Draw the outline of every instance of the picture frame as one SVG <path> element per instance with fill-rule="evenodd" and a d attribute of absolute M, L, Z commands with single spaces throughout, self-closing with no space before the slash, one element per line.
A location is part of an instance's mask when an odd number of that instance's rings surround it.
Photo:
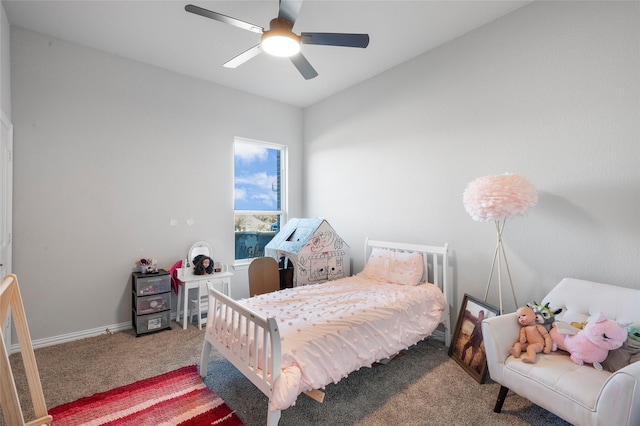
<path fill-rule="evenodd" d="M 454 360 L 469 374 L 479 383 L 482 384 L 486 378 L 487 368 L 486 354 L 484 346 L 481 327 L 481 323 L 484 318 L 489 318 L 499 315 L 499 309 L 477 298 L 465 293 L 460 309 L 451 344 L 449 348 L 449 356 Z"/>

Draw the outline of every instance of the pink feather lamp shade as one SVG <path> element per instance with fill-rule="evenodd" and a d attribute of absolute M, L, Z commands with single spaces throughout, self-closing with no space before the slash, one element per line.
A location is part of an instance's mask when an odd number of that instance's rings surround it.
<path fill-rule="evenodd" d="M 500 312 L 504 314 L 502 294 L 501 261 L 503 259 L 509 279 L 513 296 L 515 307 L 519 306 L 517 301 L 502 239 L 506 219 L 513 216 L 522 215 L 536 204 L 538 199 L 535 188 L 528 180 L 519 175 L 506 173 L 507 174 L 481 177 L 469 182 L 463 194 L 463 202 L 466 210 L 475 221 L 494 221 L 497 233 L 497 242 L 484 298 L 486 302 L 494 271 L 497 263 Z"/>
<path fill-rule="evenodd" d="M 531 208 L 536 205 L 538 199 L 535 187 L 525 178 L 519 175 L 507 173 L 500 175 L 481 177 L 469 182 L 463 194 L 463 202 L 466 210 L 475 221 L 487 221 L 491 220 L 500 221 L 509 217 L 521 215 Z"/>

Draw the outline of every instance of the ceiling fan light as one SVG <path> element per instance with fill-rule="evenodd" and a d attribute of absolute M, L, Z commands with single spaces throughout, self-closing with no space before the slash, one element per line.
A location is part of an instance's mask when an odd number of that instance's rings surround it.
<path fill-rule="evenodd" d="M 300 50 L 300 40 L 293 33 L 283 33 L 269 34 L 274 31 L 270 31 L 270 32 L 263 34 L 261 46 L 264 51 L 274 56 L 283 57 L 290 57 L 296 55 Z"/>

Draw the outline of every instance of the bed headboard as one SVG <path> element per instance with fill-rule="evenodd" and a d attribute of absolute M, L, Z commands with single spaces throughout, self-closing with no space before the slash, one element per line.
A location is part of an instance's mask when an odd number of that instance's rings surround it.
<path fill-rule="evenodd" d="M 436 246 L 412 244 L 374 240 L 367 238 L 365 239 L 364 256 L 365 265 L 373 248 L 381 248 L 405 252 L 417 252 L 421 254 L 424 262 L 424 273 L 423 277 L 424 281 L 432 283 L 440 288 L 445 296 L 446 306 L 442 316 L 442 323 L 444 326 L 444 335 L 445 345 L 449 347 L 451 340 L 451 303 L 452 299 L 451 290 L 448 279 L 448 243 L 441 246 Z"/>

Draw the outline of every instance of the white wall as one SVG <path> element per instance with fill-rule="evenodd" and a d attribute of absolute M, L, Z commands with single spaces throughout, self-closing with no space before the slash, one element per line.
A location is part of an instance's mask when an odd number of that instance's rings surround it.
<path fill-rule="evenodd" d="M 293 216 L 324 216 L 351 247 L 355 271 L 363 266 L 361 247 L 364 236 L 422 243 L 450 243 L 456 310 L 464 292 L 482 297 L 496 239 L 492 223 L 476 223 L 465 213 L 461 195 L 467 183 L 478 176 L 511 172 L 524 174 L 539 189 L 540 203 L 529 215 L 507 222 L 505 242 L 520 303 L 538 299 L 562 277 L 572 276 L 640 288 L 640 153 L 639 14 L 637 2 L 537 2 L 304 111 L 298 109 L 15 28 L 11 32 L 13 120 L 15 128 L 14 272 L 19 275 L 33 339 L 45 339 L 130 320 L 129 277 L 135 257 L 151 255 L 167 266 L 182 255 L 195 239 L 210 240 L 221 261 L 233 259 L 232 208 L 232 142 L 234 135 L 286 144 L 291 148 L 291 211 Z M 179 227 L 168 227 L 171 218 L 178 219 Z M 498 304 L 495 290 L 488 301 Z"/>
<path fill-rule="evenodd" d="M 477 177 L 512 172 L 526 176 L 538 189 L 539 204 L 524 217 L 508 221 L 504 232 L 505 244 L 519 304 L 539 299 L 565 275 L 640 289 L 640 19 L 639 2 L 535 2 L 482 28 L 305 110 L 305 215 L 325 217 L 352 248 L 356 272 L 364 263 L 361 245 L 365 236 L 427 244 L 451 244 L 456 313 L 464 292 L 483 298 L 496 241 L 494 224 L 474 222 L 464 209 L 461 196 L 468 182 Z M 509 289 L 503 292 L 506 311 L 515 308 Z M 493 283 L 488 302 L 498 306 L 497 284 Z"/>
<path fill-rule="evenodd" d="M 302 110 L 180 75 L 14 27 L 11 34 L 13 121 L 15 129 L 14 198 L 14 269 L 20 280 L 32 338 L 38 340 L 131 321 L 130 275 L 135 258 L 154 257 L 166 268 L 185 256 L 191 243 L 206 239 L 214 248 L 214 259 L 232 264 L 234 255 L 233 212 L 233 140 L 236 135 L 290 146 L 290 207 L 292 215 L 301 216 Z M 246 292 L 246 270 L 233 279 L 240 285 L 231 291 L 234 297 L 242 296 Z M 169 227 L 170 219 L 177 219 L 179 226 Z M 192 227 L 185 223 L 193 218 Z"/>

